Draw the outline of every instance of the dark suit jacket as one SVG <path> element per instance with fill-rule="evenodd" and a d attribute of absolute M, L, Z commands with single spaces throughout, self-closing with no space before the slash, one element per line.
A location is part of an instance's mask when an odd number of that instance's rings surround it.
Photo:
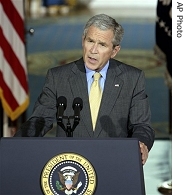
<path fill-rule="evenodd" d="M 52 124 L 56 121 L 57 107 L 57 98 L 64 95 L 67 99 L 67 107 L 64 113 L 64 116 L 74 116 L 74 111 L 72 108 L 72 104 L 75 97 L 80 97 L 83 101 L 83 108 L 80 113 L 80 122 L 73 133 L 73 137 L 91 137 L 95 138 L 118 137 L 129 137 L 131 136 L 137 138 L 146 144 L 150 150 L 154 141 L 154 130 L 151 128 L 150 123 L 151 114 L 148 99 L 145 90 L 145 80 L 143 71 L 131 66 L 122 63 L 116 60 L 112 59 L 110 61 L 100 107 L 95 132 L 93 132 L 92 127 L 91 117 L 89 104 L 89 100 L 85 70 L 83 58 L 71 63 L 49 69 L 46 77 L 46 81 L 41 94 L 36 102 L 32 116 L 28 120 L 20 129 L 15 136 L 43 136 L 46 132 L 52 128 Z M 58 126 L 57 129 L 57 137 L 66 136 L 64 130 Z M 64 119 L 64 125 L 68 122 Z"/>

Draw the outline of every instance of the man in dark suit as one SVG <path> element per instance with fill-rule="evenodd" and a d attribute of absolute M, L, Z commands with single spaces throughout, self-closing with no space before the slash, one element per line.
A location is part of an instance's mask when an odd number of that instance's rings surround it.
<path fill-rule="evenodd" d="M 91 17 L 85 26 L 82 39 L 83 57 L 80 59 L 71 63 L 53 68 L 48 71 L 43 89 L 35 104 L 34 110 L 31 116 L 21 127 L 14 136 L 43 136 L 52 128 L 53 124 L 56 120 L 57 110 L 57 99 L 62 96 L 66 97 L 68 101 L 66 110 L 64 112 L 64 116 L 71 116 L 75 113 L 72 108 L 72 103 L 75 97 L 80 97 L 83 101 L 83 107 L 80 113 L 80 121 L 73 133 L 73 137 L 105 138 L 109 137 L 122 138 L 129 137 L 138 138 L 140 145 L 140 149 L 142 156 L 142 162 L 144 165 L 148 157 L 148 153 L 154 142 L 154 131 L 150 125 L 151 113 L 147 95 L 145 89 L 145 80 L 143 71 L 136 68 L 113 59 L 120 50 L 120 43 L 123 37 L 124 31 L 121 25 L 117 23 L 114 19 L 104 14 L 101 14 Z M 100 83 L 102 92 L 102 97 L 97 119 L 95 128 L 93 129 L 90 109 L 89 96 L 90 89 L 94 72 L 99 72 L 101 75 Z M 66 132 L 59 126 L 57 126 L 57 137 L 66 136 Z"/>

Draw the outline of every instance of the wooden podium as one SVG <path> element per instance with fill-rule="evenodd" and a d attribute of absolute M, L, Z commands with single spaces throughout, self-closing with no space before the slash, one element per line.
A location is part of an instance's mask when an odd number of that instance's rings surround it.
<path fill-rule="evenodd" d="M 60 138 L 49 138 L 45 137 L 39 138 L 1 138 L 0 143 L 0 195 L 40 195 L 44 194 L 55 195 L 66 195 L 68 191 L 71 187 L 72 195 L 77 194 L 92 195 L 90 194 L 101 195 L 145 195 L 145 191 L 143 169 L 141 161 L 141 157 L 138 140 L 129 138 L 121 139 L 94 139 Z M 79 178 L 77 174 L 77 184 L 67 185 L 63 185 L 58 175 L 60 171 L 65 175 L 64 170 L 70 167 L 76 167 L 76 171 L 79 172 Z M 91 190 L 88 188 L 90 184 Z"/>

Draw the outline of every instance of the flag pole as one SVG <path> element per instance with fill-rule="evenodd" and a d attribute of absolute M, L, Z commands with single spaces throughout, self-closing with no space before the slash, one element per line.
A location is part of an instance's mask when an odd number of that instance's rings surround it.
<path fill-rule="evenodd" d="M 4 114 L 2 104 L 0 100 L 0 138 L 4 137 L 3 136 L 3 117 L 4 119 L 3 114 Z"/>

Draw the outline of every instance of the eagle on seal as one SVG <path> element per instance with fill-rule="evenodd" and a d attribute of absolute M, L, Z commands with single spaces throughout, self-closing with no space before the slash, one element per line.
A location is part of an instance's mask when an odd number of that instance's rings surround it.
<path fill-rule="evenodd" d="M 64 175 L 63 173 L 59 172 L 58 171 L 59 178 L 61 183 L 63 187 L 60 189 L 63 191 L 72 191 L 76 190 L 80 187 L 80 183 L 78 188 L 78 185 L 76 188 L 75 185 L 77 184 L 80 172 L 77 172 L 73 174 L 68 174 Z"/>

